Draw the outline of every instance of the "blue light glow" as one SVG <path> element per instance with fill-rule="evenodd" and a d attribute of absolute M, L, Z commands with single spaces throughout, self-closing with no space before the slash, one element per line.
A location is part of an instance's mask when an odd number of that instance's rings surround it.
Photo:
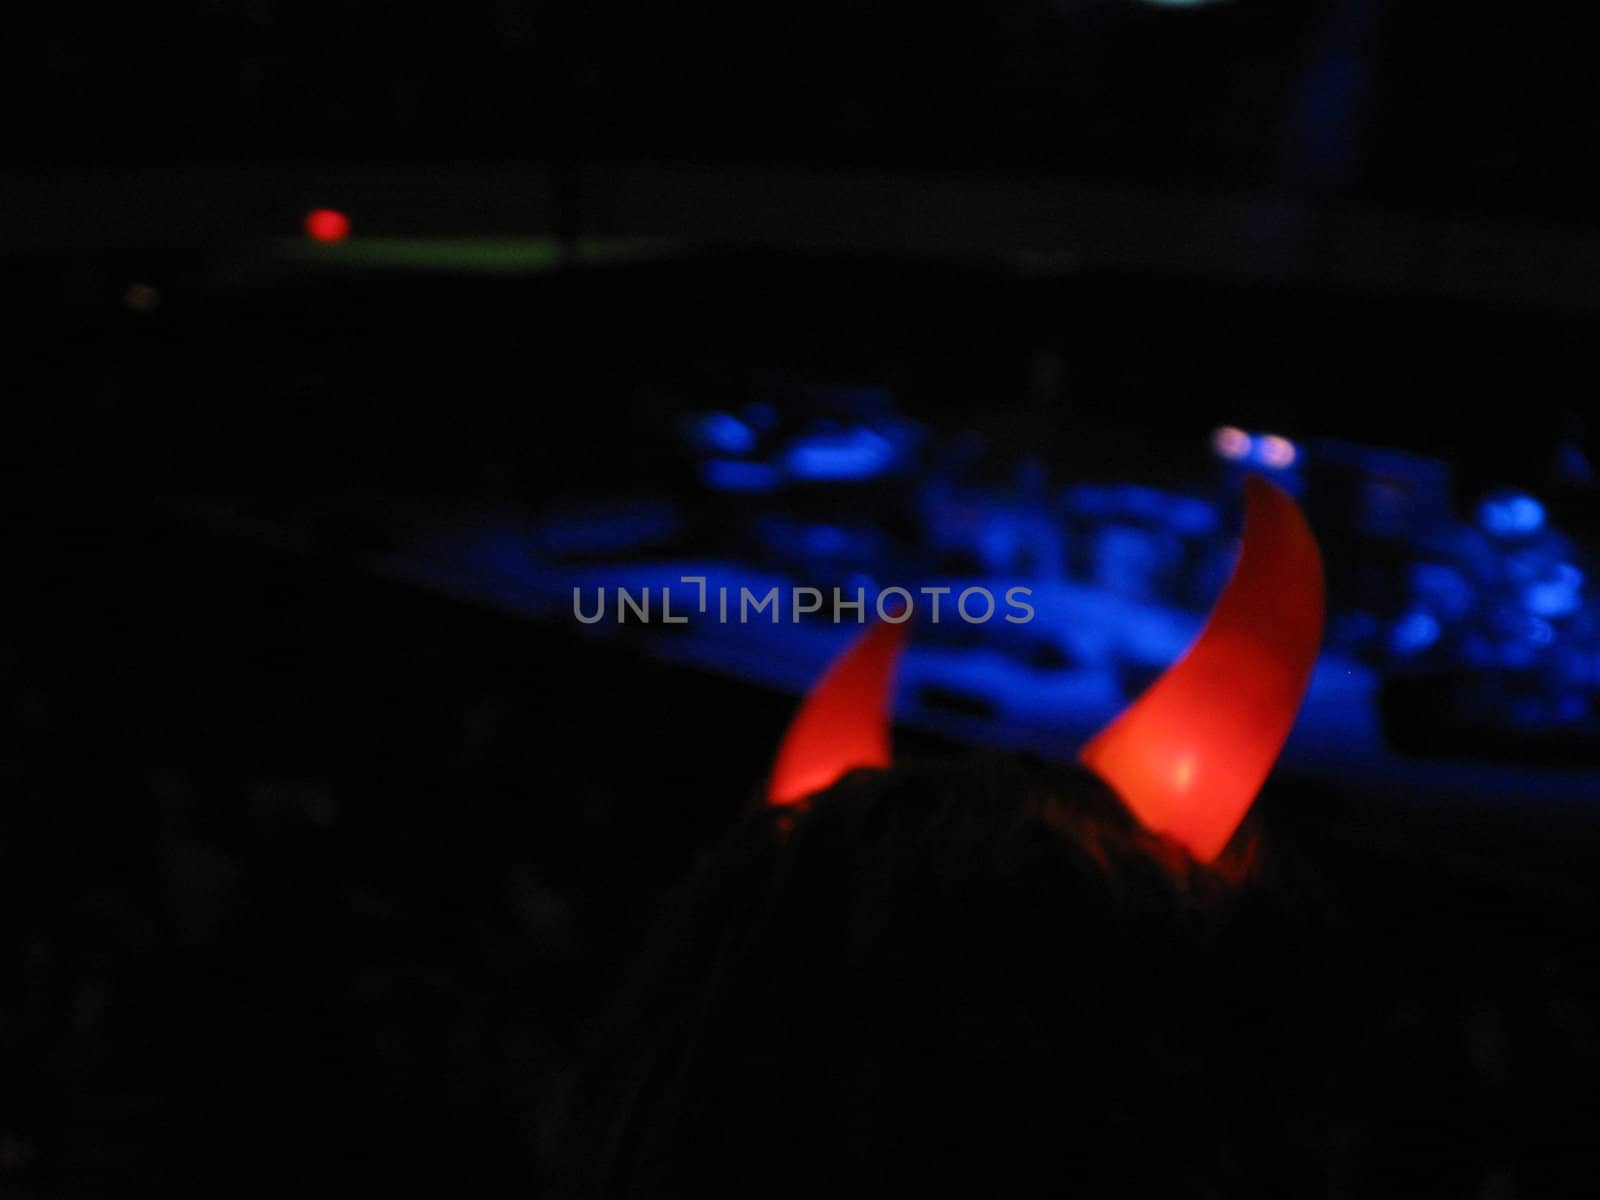
<path fill-rule="evenodd" d="M 1536 646 L 1545 646 L 1551 644 L 1554 638 L 1554 629 L 1548 622 L 1538 617 L 1530 617 L 1525 627 L 1525 633 L 1530 643 Z"/>
<path fill-rule="evenodd" d="M 1578 693 L 1567 692 L 1563 694 L 1557 699 L 1555 716 L 1558 721 L 1564 723 L 1573 723 L 1587 718 L 1592 710 L 1592 706 L 1586 697 Z"/>
<path fill-rule="evenodd" d="M 920 627 L 905 672 L 901 713 L 946 733 L 1028 745 L 1034 733 L 1062 745 L 1061 721 L 1086 736 L 1190 647 L 1237 554 L 1237 487 L 1245 471 L 1264 471 L 1291 492 L 1306 485 L 1307 464 L 1329 481 L 1319 513 L 1345 576 L 1366 571 L 1330 608 L 1320 707 L 1308 711 L 1294 738 L 1328 764 L 1390 754 L 1377 687 L 1385 674 L 1420 677 L 1454 692 L 1437 706 L 1438 756 L 1454 756 L 1476 728 L 1506 728 L 1518 703 L 1525 729 L 1588 737 L 1600 724 L 1600 610 L 1589 591 L 1582 542 L 1562 533 L 1562 515 L 1518 487 L 1474 493 L 1463 514 L 1444 463 L 1393 451 L 1221 425 L 1192 447 L 1191 494 L 1118 480 L 1109 461 L 1092 484 L 1051 477 L 1038 459 L 1008 460 L 977 431 L 939 435 L 894 415 L 884 392 L 773 388 L 777 403 L 708 400 L 674 428 L 685 451 L 669 481 L 675 495 L 692 472 L 708 490 L 678 506 L 641 497 L 571 504 L 533 518 L 463 530 L 443 585 L 565 615 L 575 587 L 675 588 L 673 612 L 682 612 L 685 575 L 759 596 L 768 588 L 863 592 L 870 621 L 872 598 L 887 584 L 939 585 L 943 620 Z M 732 629 L 708 618 L 653 647 L 663 655 L 775 685 L 798 689 L 846 634 L 825 618 L 775 624 L 764 618 Z M 954 614 L 954 596 L 979 583 L 995 594 L 1026 583 L 1035 616 L 1026 627 L 972 626 Z M 686 558 L 709 513 L 728 532 Z"/>
<path fill-rule="evenodd" d="M 714 411 L 696 415 L 690 422 L 692 433 L 697 443 L 706 448 L 732 455 L 744 455 L 754 449 L 757 443 L 757 435 L 750 425 L 731 414 L 723 411 Z"/>
<path fill-rule="evenodd" d="M 1217 507 L 1207 501 L 1131 484 L 1111 485 L 1082 485 L 1068 489 L 1064 495 L 1066 507 L 1074 514 L 1106 518 L 1137 518 L 1170 527 L 1179 534 L 1190 536 L 1211 534 L 1220 524 Z"/>
<path fill-rule="evenodd" d="M 1583 572 L 1571 563 L 1557 563 L 1551 572 L 1528 586 L 1524 592 L 1524 601 L 1529 611 L 1539 617 L 1558 617 L 1573 614 L 1582 604 L 1582 587 L 1584 580 Z"/>
<path fill-rule="evenodd" d="M 887 552 L 883 537 L 872 527 L 801 520 L 779 515 L 759 517 L 752 526 L 753 532 L 765 547 L 791 565 L 797 562 L 815 564 L 815 560 L 827 560 L 833 570 L 849 565 L 853 573 L 864 573 L 861 565 L 882 563 Z"/>
<path fill-rule="evenodd" d="M 1507 490 L 1491 494 L 1481 502 L 1478 513 L 1479 522 L 1486 531 L 1497 536 L 1520 536 L 1535 532 L 1543 526 L 1545 519 L 1544 506 L 1532 496 L 1521 492 Z"/>
<path fill-rule="evenodd" d="M 845 532 L 836 526 L 820 524 L 807 527 L 803 535 L 804 546 L 813 553 L 824 556 L 834 556 L 843 552 L 849 545 L 849 539 Z"/>
<path fill-rule="evenodd" d="M 700 467 L 701 480 L 706 486 L 719 491 L 746 493 L 767 493 L 777 490 L 783 482 L 782 471 L 766 463 L 717 458 L 704 461 Z"/>
<path fill-rule="evenodd" d="M 677 534 L 683 524 L 677 512 L 669 503 L 637 501 L 618 503 L 583 512 L 551 514 L 542 521 L 531 542 L 539 553 L 558 556 L 632 553 L 643 547 L 664 543 Z"/>
<path fill-rule="evenodd" d="M 1441 627 L 1437 619 L 1429 613 L 1418 611 L 1409 614 L 1397 621 L 1390 631 L 1390 645 L 1395 653 L 1407 656 L 1423 652 L 1435 644 L 1441 633 Z"/>
<path fill-rule="evenodd" d="M 896 458 L 895 447 L 889 439 L 871 429 L 857 428 L 842 433 L 814 434 L 795 440 L 784 456 L 784 464 L 794 477 L 813 481 L 847 481 L 867 479 L 881 474 L 892 466 Z"/>
<path fill-rule="evenodd" d="M 1428 610 L 1450 619 L 1463 617 L 1478 601 L 1468 578 L 1456 567 L 1445 563 L 1425 562 L 1416 564 L 1411 571 L 1411 587 L 1414 597 L 1426 606 Z"/>
<path fill-rule="evenodd" d="M 1146 530 L 1129 525 L 1108 525 L 1099 531 L 1093 547 L 1095 581 L 1118 596 L 1153 597 L 1158 593 L 1158 579 L 1163 567 L 1169 565 L 1161 543 Z"/>

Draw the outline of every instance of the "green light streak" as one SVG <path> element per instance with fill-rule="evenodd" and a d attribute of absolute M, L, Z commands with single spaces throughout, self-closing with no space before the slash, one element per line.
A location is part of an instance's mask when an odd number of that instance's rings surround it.
<path fill-rule="evenodd" d="M 659 238 L 580 238 L 567 254 L 562 243 L 552 238 L 351 237 L 336 243 L 321 243 L 307 237 L 282 239 L 278 246 L 280 257 L 307 264 L 359 268 L 501 274 L 545 273 L 565 265 L 578 266 L 606 265 L 665 257 L 683 248 L 682 242 Z"/>

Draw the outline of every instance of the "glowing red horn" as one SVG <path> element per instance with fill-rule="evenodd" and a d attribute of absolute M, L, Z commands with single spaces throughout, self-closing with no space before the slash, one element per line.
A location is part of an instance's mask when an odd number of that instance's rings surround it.
<path fill-rule="evenodd" d="M 1216 858 L 1243 820 L 1287 738 L 1308 685 L 1321 640 L 1324 612 L 1324 574 L 1317 542 L 1296 503 L 1279 488 L 1253 475 L 1246 482 L 1246 512 L 1240 557 L 1199 638 L 1187 653 L 1081 751 L 1079 760 L 1108 783 L 1147 828 L 1174 837 L 1202 862 Z"/>
<path fill-rule="evenodd" d="M 789 727 L 774 764 L 768 788 L 768 804 L 788 806 L 829 785 L 849 770 L 861 767 L 886 767 L 892 764 L 889 735 L 894 670 L 907 636 L 908 621 L 895 623 L 880 622 L 867 629 L 830 667 L 809 693 Z"/>

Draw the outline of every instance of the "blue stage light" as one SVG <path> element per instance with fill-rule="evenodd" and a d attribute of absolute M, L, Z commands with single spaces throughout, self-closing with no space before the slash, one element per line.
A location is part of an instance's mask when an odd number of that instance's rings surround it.
<path fill-rule="evenodd" d="M 1420 653 L 1428 649 L 1438 641 L 1441 631 L 1440 623 L 1432 614 L 1416 610 L 1399 619 L 1391 629 L 1389 641 L 1392 650 L 1399 655 L 1408 656 Z"/>
<path fill-rule="evenodd" d="M 1508 489 L 1492 493 L 1481 502 L 1478 512 L 1479 522 L 1486 531 L 1497 536 L 1512 537 L 1525 535 L 1539 530 L 1546 520 L 1544 506 L 1532 495 Z"/>
<path fill-rule="evenodd" d="M 757 445 L 757 435 L 747 423 L 732 414 L 720 410 L 696 415 L 691 421 L 692 434 L 696 443 L 703 447 L 727 454 L 738 455 L 748 454 Z"/>
<path fill-rule="evenodd" d="M 797 478 L 815 481 L 848 481 L 872 478 L 888 470 L 896 460 L 895 445 L 887 438 L 873 430 L 859 427 L 841 433 L 815 434 L 798 439 L 790 446 L 784 457 L 784 463 L 790 473 Z"/>
<path fill-rule="evenodd" d="M 1524 601 L 1529 611 L 1539 617 L 1559 617 L 1569 615 L 1582 606 L 1583 572 L 1571 563 L 1557 563 L 1550 572 L 1532 583 L 1524 591 Z"/>

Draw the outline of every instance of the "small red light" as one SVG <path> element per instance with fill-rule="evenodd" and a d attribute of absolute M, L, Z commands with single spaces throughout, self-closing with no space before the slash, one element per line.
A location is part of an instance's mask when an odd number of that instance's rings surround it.
<path fill-rule="evenodd" d="M 350 230 L 350 219 L 343 213 L 329 209 L 315 209 L 308 213 L 305 219 L 305 229 L 307 234 L 314 239 L 323 242 L 337 242 L 347 237 Z"/>

